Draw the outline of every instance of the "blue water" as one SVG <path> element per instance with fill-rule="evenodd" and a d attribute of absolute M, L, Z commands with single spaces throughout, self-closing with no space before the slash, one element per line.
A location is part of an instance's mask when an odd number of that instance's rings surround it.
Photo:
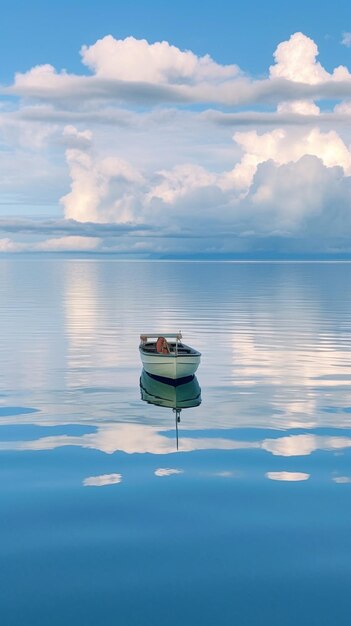
<path fill-rule="evenodd" d="M 351 536 L 351 263 L 220 263 L 124 262 L 108 259 L 17 257 L 0 261 L 0 622 L 2 626 L 228 626 L 345 626 L 350 624 Z M 203 352 L 192 396 L 201 391 L 201 404 L 182 409 L 177 444 L 175 415 L 170 404 L 159 406 L 141 399 L 138 334 L 155 330 L 176 332 L 181 328 L 185 342 Z"/>

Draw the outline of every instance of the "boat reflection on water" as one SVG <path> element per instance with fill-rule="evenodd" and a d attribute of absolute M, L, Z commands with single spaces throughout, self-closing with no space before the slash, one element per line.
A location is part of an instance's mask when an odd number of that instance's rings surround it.
<path fill-rule="evenodd" d="M 198 406 L 201 404 L 201 388 L 195 375 L 186 378 L 175 380 L 167 379 L 150 375 L 143 368 L 140 379 L 140 388 L 142 400 L 151 404 L 172 409 L 175 415 L 176 431 L 176 442 L 178 451 L 178 425 L 180 421 L 181 410 Z"/>

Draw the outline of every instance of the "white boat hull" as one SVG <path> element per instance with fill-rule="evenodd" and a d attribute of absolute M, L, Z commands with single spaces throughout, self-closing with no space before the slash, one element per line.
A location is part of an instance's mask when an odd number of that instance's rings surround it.
<path fill-rule="evenodd" d="M 149 374 L 163 378 L 176 379 L 184 378 L 193 375 L 199 367 L 201 355 L 197 354 L 175 355 L 177 354 L 146 354 L 140 349 L 141 358 L 145 371 Z"/>

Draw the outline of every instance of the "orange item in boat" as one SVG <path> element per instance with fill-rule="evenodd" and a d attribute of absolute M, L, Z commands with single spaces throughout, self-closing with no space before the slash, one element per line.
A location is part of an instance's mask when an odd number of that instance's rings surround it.
<path fill-rule="evenodd" d="M 170 350 L 169 345 L 167 341 L 164 337 L 160 337 L 157 339 L 156 346 L 156 350 L 158 353 L 165 354 L 169 354 L 170 352 Z"/>

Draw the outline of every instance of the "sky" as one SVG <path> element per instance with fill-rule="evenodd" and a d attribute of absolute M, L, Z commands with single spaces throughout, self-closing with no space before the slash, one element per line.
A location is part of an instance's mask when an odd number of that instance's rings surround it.
<path fill-rule="evenodd" d="M 266 2 L 250 1 L 243 4 L 223 1 L 198 3 L 149 1 L 120 2 L 116 1 L 26 2 L 2 0 L 0 16 L 0 253 L 51 252 L 111 253 L 134 258 L 204 258 L 351 257 L 351 9 L 348 2 Z"/>

